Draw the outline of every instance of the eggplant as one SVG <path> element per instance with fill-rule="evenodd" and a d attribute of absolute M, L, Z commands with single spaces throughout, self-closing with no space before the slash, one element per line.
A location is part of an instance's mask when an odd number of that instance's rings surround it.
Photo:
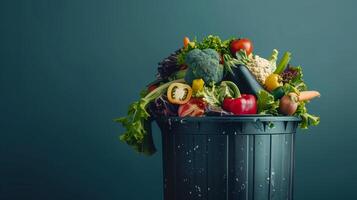
<path fill-rule="evenodd" d="M 236 65 L 238 66 L 232 68 L 233 74 L 232 73 L 228 73 L 226 78 L 225 79 L 233 82 L 237 85 L 239 89 L 242 94 L 252 94 L 256 96 L 258 95 L 258 94 L 261 90 L 265 90 L 255 78 L 246 66 L 242 65 Z"/>

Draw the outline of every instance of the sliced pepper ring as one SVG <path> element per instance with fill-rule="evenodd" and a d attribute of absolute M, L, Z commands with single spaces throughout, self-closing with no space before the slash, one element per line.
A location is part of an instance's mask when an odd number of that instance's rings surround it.
<path fill-rule="evenodd" d="M 167 91 L 167 96 L 170 103 L 177 104 L 184 104 L 188 102 L 191 98 L 192 94 L 192 89 L 189 85 L 181 83 L 172 83 L 169 87 Z"/>

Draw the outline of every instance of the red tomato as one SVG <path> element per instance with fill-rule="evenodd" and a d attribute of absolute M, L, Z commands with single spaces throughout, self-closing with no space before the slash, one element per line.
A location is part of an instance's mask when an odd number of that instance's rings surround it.
<path fill-rule="evenodd" d="M 206 104 L 202 99 L 196 98 L 191 98 L 186 104 L 180 105 L 178 111 L 178 115 L 181 117 L 190 116 L 194 117 L 195 116 L 201 116 L 203 115 L 205 110 Z"/>
<path fill-rule="evenodd" d="M 242 38 L 244 39 L 237 39 L 232 41 L 230 45 L 230 49 L 232 54 L 235 55 L 236 53 L 237 52 L 241 50 L 245 50 L 247 54 L 248 55 L 252 53 L 253 51 L 253 46 L 252 42 L 248 39 L 246 38 Z"/>

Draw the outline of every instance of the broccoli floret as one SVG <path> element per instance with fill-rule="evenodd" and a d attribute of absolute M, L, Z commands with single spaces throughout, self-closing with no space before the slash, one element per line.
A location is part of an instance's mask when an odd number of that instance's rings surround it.
<path fill-rule="evenodd" d="M 192 50 L 186 55 L 185 62 L 188 66 L 188 70 L 185 77 L 185 81 L 190 84 L 192 84 L 193 79 L 198 79 L 202 78 L 206 84 L 208 84 L 217 83 L 221 81 L 223 77 L 223 67 L 220 63 L 220 57 L 216 50 L 210 49 L 206 49 L 202 50 L 198 49 L 193 49 L 195 50 Z"/>
<path fill-rule="evenodd" d="M 212 49 L 203 49 L 202 52 L 203 52 L 207 55 L 211 57 L 211 59 L 219 60 L 218 61 L 218 62 L 220 61 L 220 57 L 218 53 L 216 53 L 218 52 Z"/>

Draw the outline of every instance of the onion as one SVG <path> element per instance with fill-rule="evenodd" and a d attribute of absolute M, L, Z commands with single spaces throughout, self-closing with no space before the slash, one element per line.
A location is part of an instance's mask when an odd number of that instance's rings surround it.
<path fill-rule="evenodd" d="M 297 95 L 292 95 L 295 93 L 290 93 L 289 95 L 285 95 L 280 99 L 280 103 L 279 108 L 280 113 L 287 115 L 293 115 L 296 111 L 298 106 L 298 102 Z"/>

